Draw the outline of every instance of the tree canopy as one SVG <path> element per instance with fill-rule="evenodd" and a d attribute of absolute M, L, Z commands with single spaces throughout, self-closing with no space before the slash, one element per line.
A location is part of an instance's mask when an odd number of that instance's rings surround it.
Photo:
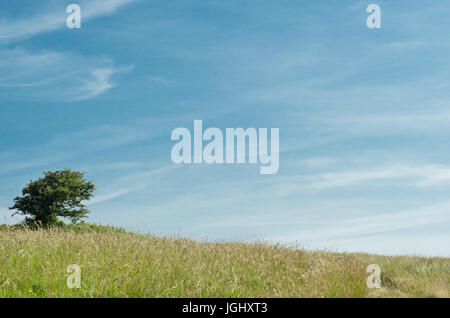
<path fill-rule="evenodd" d="M 49 172 L 43 172 L 44 176 L 35 181 L 30 181 L 28 185 L 22 190 L 22 196 L 19 196 L 14 199 L 15 204 L 8 209 L 13 210 L 19 210 L 12 215 L 20 214 L 27 216 L 26 220 L 34 222 L 43 226 L 51 225 L 58 222 L 58 217 L 68 218 L 74 223 L 87 215 L 89 211 L 82 202 L 91 199 L 96 188 L 92 182 L 86 180 L 83 173 L 67 169 L 61 171 Z"/>

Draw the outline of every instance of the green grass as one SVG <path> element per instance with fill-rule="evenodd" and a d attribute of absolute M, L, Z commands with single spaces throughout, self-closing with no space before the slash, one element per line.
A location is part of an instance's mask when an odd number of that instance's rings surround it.
<path fill-rule="evenodd" d="M 260 243 L 204 243 L 181 238 L 163 238 L 126 232 L 120 229 L 85 224 L 80 226 L 49 229 L 32 230 L 2 226 L 0 230 L 0 297 L 449 297 L 450 277 L 450 258 L 425 258 L 409 256 L 392 257 L 364 254 L 333 253 L 318 251 L 309 251 Z M 369 289 L 366 285 L 368 264 L 379 264 L 382 271 L 380 289 Z M 81 289 L 68 289 L 66 282 L 69 275 L 66 270 L 69 264 L 78 264 L 81 268 Z"/>

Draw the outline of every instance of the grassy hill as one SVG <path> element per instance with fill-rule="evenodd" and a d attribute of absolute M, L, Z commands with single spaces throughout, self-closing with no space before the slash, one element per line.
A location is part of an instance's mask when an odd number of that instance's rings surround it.
<path fill-rule="evenodd" d="M 148 235 L 135 234 L 112 228 L 87 225 L 79 228 L 40 230 L 16 229 L 5 226 L 0 229 L 0 297 L 449 297 L 450 279 L 450 258 L 392 257 L 363 254 L 343 254 L 287 248 L 259 243 L 203 243 L 181 238 L 161 238 Z M 381 289 L 369 289 L 366 285 L 368 264 L 379 264 L 382 270 Z M 78 264 L 81 269 L 81 289 L 69 289 L 66 284 L 68 276 L 67 266 L 71 264 Z"/>

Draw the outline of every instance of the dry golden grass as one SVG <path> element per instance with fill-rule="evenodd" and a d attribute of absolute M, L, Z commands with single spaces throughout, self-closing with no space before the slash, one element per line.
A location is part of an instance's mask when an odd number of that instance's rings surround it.
<path fill-rule="evenodd" d="M 98 232 L 54 229 L 46 230 L 21 230 L 1 229 L 0 234 L 0 297 L 381 297 L 449 297 L 450 275 L 450 262 L 449 258 L 391 257 L 362 254 L 344 254 L 321 252 L 312 252 L 261 243 L 203 243 L 181 238 L 162 238 L 113 230 Z M 370 289 L 366 287 L 367 265 L 375 263 L 382 267 L 382 289 Z M 81 268 L 81 289 L 68 289 L 66 282 L 69 275 L 66 271 L 69 264 L 78 264 Z"/>

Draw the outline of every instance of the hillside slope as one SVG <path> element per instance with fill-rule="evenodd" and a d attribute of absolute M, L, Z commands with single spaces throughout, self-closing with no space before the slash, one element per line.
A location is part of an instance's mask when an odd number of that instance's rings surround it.
<path fill-rule="evenodd" d="M 344 254 L 306 251 L 258 243 L 251 244 L 239 243 L 202 243 L 180 238 L 161 238 L 115 230 L 83 231 L 54 229 L 48 230 L 13 230 L 4 227 L 0 232 L 0 297 L 380 297 L 449 297 L 450 277 L 450 258 L 391 257 L 361 254 Z M 366 269 L 369 264 L 379 264 L 382 271 L 381 289 L 369 289 L 366 285 L 367 274 Z M 67 268 L 72 263 L 81 267 L 81 289 L 69 289 L 66 282 L 69 275 Z"/>

